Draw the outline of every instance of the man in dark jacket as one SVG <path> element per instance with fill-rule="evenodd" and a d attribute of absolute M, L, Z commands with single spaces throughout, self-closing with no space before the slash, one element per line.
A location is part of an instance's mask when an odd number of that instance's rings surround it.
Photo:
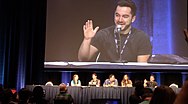
<path fill-rule="evenodd" d="M 63 83 L 59 85 L 60 89 L 60 93 L 56 95 L 54 100 L 54 104 L 73 104 L 73 99 L 71 95 L 67 93 L 67 89 L 66 84 Z"/>

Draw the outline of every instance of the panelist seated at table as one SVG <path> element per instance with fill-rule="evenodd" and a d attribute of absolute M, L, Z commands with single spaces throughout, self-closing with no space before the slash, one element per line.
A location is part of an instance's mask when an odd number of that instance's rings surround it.
<path fill-rule="evenodd" d="M 81 86 L 81 80 L 80 82 L 79 77 L 76 73 L 73 77 L 73 80 L 71 82 L 71 86 Z"/>
<path fill-rule="evenodd" d="M 107 78 L 103 84 L 104 87 L 114 87 L 118 86 L 118 82 L 114 75 L 112 73 L 111 75 L 110 73 L 109 78 L 108 80 Z"/>
<path fill-rule="evenodd" d="M 127 74 L 125 74 L 121 82 L 121 86 L 124 87 L 132 87 L 132 82 L 129 78 Z"/>
<path fill-rule="evenodd" d="M 92 79 L 89 83 L 89 86 L 94 86 L 99 87 L 100 85 L 100 81 L 97 77 L 97 74 L 95 73 L 92 74 Z"/>
<path fill-rule="evenodd" d="M 155 80 L 155 79 L 154 75 L 151 75 L 150 77 L 150 81 L 147 81 L 145 78 L 144 83 L 144 87 L 150 87 L 155 88 L 159 85 L 158 84 Z"/>

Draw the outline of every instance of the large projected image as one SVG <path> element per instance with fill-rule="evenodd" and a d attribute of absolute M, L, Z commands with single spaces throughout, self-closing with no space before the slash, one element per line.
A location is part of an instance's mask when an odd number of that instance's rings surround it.
<path fill-rule="evenodd" d="M 69 62 L 79 62 L 78 55 L 79 49 L 82 42 L 84 38 L 83 26 L 87 20 L 93 20 L 93 27 L 99 26 L 99 31 L 110 26 L 115 25 L 115 13 L 116 7 L 118 0 L 47 0 L 47 5 L 46 28 L 46 32 L 45 55 L 45 62 L 54 62 L 58 61 Z M 132 25 L 134 27 L 145 32 L 148 36 L 150 40 L 152 47 L 152 54 L 174 54 L 187 57 L 188 49 L 186 41 L 184 41 L 183 29 L 187 28 L 187 8 L 185 4 L 186 0 L 178 3 L 178 4 L 172 1 L 160 0 L 146 0 L 142 1 L 138 0 L 133 0 L 136 4 L 137 7 L 136 18 Z M 181 10 L 175 7 L 180 7 L 181 5 Z M 171 24 L 178 24 L 175 26 Z M 95 61 L 96 58 L 91 61 Z M 177 12 L 181 11 L 183 12 Z"/>

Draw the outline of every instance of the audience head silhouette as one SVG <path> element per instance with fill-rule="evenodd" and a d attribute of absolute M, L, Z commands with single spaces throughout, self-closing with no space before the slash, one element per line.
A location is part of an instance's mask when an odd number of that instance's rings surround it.
<path fill-rule="evenodd" d="M 176 97 L 176 95 L 174 91 L 172 90 L 173 89 L 167 86 L 160 86 L 156 88 L 155 88 L 152 99 L 151 98 L 150 104 L 173 104 Z"/>

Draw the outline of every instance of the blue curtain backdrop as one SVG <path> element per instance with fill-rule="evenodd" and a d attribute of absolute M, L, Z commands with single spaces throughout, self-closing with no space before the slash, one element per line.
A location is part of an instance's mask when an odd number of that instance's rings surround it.
<path fill-rule="evenodd" d="M 8 87 L 20 89 L 20 88 L 24 87 L 25 83 L 27 82 L 31 84 L 34 83 L 38 83 L 40 80 L 41 73 L 43 68 L 44 57 L 45 35 L 45 30 L 46 0 L 39 0 L 41 1 L 35 0 L 0 0 L 0 15 L 1 13 L 0 20 L 0 83 Z"/>
<path fill-rule="evenodd" d="M 184 39 L 183 30 L 185 28 L 187 28 L 187 0 L 180 0 L 182 1 L 174 0 L 133 0 L 136 2 L 138 9 L 136 21 L 134 24 L 134 26 L 139 28 L 144 31 L 150 35 L 153 46 L 153 54 L 176 54 L 182 56 L 188 56 L 188 50 L 186 42 Z"/>
<path fill-rule="evenodd" d="M 42 82 L 43 66 L 44 59 L 45 37 L 46 8 L 46 0 L 0 0 L 0 55 L 0 83 L 1 83 L 10 87 L 15 87 L 19 89 L 23 87 L 27 84 L 37 84 Z M 183 33 L 183 29 L 187 27 L 187 0 L 134 0 L 138 7 L 137 19 L 134 26 L 143 30 L 149 34 L 152 40 L 153 48 L 153 54 L 177 54 L 183 56 L 188 56 L 188 47 L 184 39 Z M 63 73 L 63 76 L 70 76 L 70 73 Z M 72 78 L 70 78 L 63 82 L 67 82 Z"/>

